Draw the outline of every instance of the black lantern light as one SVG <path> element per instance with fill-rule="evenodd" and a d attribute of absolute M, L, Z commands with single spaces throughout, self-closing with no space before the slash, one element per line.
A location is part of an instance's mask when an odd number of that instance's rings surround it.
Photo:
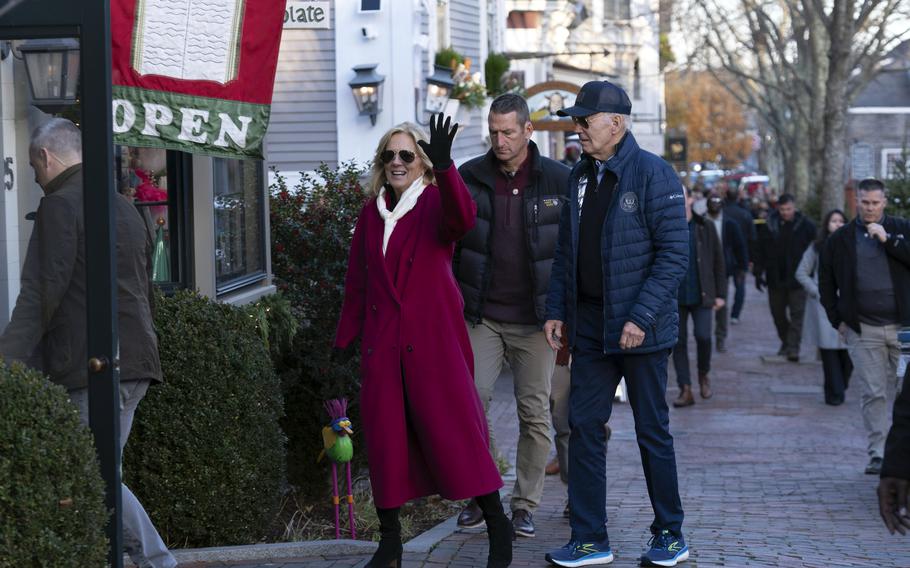
<path fill-rule="evenodd" d="M 374 72 L 378 64 L 367 64 L 353 67 L 356 76 L 349 82 L 360 116 L 370 116 L 371 124 L 375 125 L 377 115 L 382 111 L 382 88 L 385 77 Z"/>
<path fill-rule="evenodd" d="M 51 113 L 58 112 L 77 102 L 80 61 L 79 42 L 74 38 L 55 38 L 53 39 L 31 39 L 20 44 L 17 48 L 24 60 L 34 106 Z"/>
<path fill-rule="evenodd" d="M 447 66 L 435 65 L 434 74 L 426 78 L 427 84 L 427 90 L 425 100 L 425 110 L 433 114 L 441 112 L 444 108 L 450 97 L 455 84 L 452 78 L 452 72 Z"/>

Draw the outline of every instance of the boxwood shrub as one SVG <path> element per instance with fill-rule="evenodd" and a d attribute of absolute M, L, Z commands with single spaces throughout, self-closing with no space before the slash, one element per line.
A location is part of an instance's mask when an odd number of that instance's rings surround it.
<path fill-rule="evenodd" d="M 39 373 L 15 364 L 10 368 L 0 364 L 0 567 L 105 566 L 107 554 L 107 541 L 104 530 L 107 518 L 104 502 L 104 488 L 90 431 L 81 424 L 76 407 L 71 404 L 64 389 L 49 382 Z"/>
<path fill-rule="evenodd" d="M 132 433 L 124 455 L 124 480 L 138 496 L 167 544 L 178 546 L 209 546 L 252 543 L 265 537 L 280 505 L 285 469 L 285 438 L 278 422 L 284 413 L 280 386 L 254 315 L 247 309 L 218 303 L 185 290 L 167 298 L 158 295 L 156 319 L 165 384 L 153 386 L 138 409 Z"/>

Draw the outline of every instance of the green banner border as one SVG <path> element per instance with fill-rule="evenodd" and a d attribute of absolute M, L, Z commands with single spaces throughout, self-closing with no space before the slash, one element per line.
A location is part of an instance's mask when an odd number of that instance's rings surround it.
<path fill-rule="evenodd" d="M 263 141 L 269 122 L 271 106 L 251 103 L 161 91 L 118 85 L 114 85 L 112 91 L 113 106 L 114 142 L 122 145 L 163 148 L 198 154 L 237 159 L 263 159 Z M 191 134 L 199 135 L 206 133 L 207 142 L 197 142 L 180 139 L 183 116 L 181 107 L 209 112 L 209 122 L 203 124 L 203 130 L 192 130 Z M 221 131 L 221 120 L 218 113 L 223 113 L 233 118 L 235 126 L 242 125 L 238 117 L 251 117 L 247 128 L 246 147 L 239 147 L 228 134 L 224 137 L 228 147 L 214 145 Z M 171 123 L 152 127 L 160 136 L 142 134 L 146 124 L 145 104 L 161 105 L 168 108 L 173 115 Z M 116 133 L 117 126 L 125 124 L 125 111 L 116 102 L 122 100 L 127 101 L 134 109 L 134 119 L 131 127 L 126 132 Z M 200 124 L 201 118 L 195 123 Z"/>

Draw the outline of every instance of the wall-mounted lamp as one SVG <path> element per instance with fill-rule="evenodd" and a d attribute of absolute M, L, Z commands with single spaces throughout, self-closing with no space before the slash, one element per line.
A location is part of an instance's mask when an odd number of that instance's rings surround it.
<path fill-rule="evenodd" d="M 425 99 L 425 110 L 433 114 L 441 112 L 444 108 L 450 97 L 455 84 L 452 75 L 451 69 L 445 66 L 435 65 L 434 74 L 426 78 L 427 88 Z"/>
<path fill-rule="evenodd" d="M 360 116 L 370 116 L 371 125 L 375 125 L 377 115 L 382 111 L 382 88 L 385 77 L 374 72 L 378 64 L 367 64 L 353 67 L 356 76 L 349 82 Z"/>
<path fill-rule="evenodd" d="M 49 113 L 56 113 L 77 102 L 80 71 L 80 53 L 78 40 L 71 38 L 53 38 L 51 39 L 31 39 L 20 43 L 14 49 L 8 42 L 0 52 L 0 56 L 3 60 L 10 54 L 24 61 L 32 98 L 31 104 Z"/>

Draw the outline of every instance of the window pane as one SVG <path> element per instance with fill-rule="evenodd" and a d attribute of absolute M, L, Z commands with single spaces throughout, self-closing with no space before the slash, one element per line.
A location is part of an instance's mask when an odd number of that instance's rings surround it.
<path fill-rule="evenodd" d="M 173 234 L 170 215 L 172 200 L 174 199 L 173 190 L 169 191 L 169 178 L 167 150 L 158 148 L 116 146 L 115 151 L 115 166 L 118 191 L 131 199 L 140 211 L 153 240 L 152 266 L 154 283 L 159 284 L 177 281 L 179 277 L 172 239 Z"/>
<path fill-rule="evenodd" d="M 262 162 L 258 160 L 232 160 L 219 158 L 214 160 L 214 212 L 216 285 L 218 293 L 226 291 L 234 285 L 243 284 L 248 277 L 265 273 L 264 195 Z"/>

